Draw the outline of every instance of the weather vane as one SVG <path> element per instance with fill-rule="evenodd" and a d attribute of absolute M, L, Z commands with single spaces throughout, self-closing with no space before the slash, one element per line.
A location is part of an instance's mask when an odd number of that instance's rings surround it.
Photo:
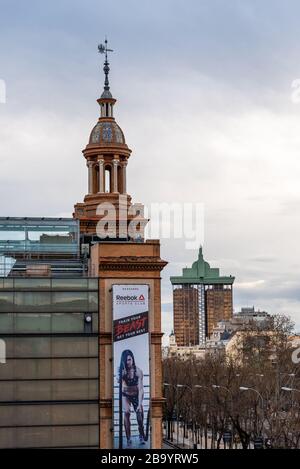
<path fill-rule="evenodd" d="M 108 48 L 107 45 L 107 40 L 105 37 L 105 45 L 101 44 L 98 45 L 98 52 L 102 54 L 106 53 L 105 54 L 105 60 L 103 69 L 105 74 L 105 77 L 104 90 L 109 91 L 109 84 L 108 75 L 110 70 L 109 66 L 108 57 L 108 52 L 113 52 L 113 50 Z"/>

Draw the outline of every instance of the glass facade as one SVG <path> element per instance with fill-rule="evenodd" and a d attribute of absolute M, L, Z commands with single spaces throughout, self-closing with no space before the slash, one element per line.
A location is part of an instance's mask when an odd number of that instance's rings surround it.
<path fill-rule="evenodd" d="M 0 252 L 5 254 L 23 252 L 36 252 L 74 253 L 78 253 L 79 231 L 79 227 L 78 220 L 70 218 L 22 218 L 0 217 Z"/>
<path fill-rule="evenodd" d="M 24 218 L 0 217 L 0 276 L 5 277 L 12 275 L 24 275 L 24 267 L 20 260 L 26 259 L 28 265 L 31 265 L 30 259 L 42 257 L 48 260 L 47 265 L 52 257 L 61 262 L 55 267 L 62 272 L 69 269 L 60 260 L 67 258 L 78 259 L 79 251 L 79 221 L 72 218 Z"/>
<path fill-rule="evenodd" d="M 6 364 L 0 364 L 0 448 L 58 448 L 97 448 L 99 443 L 99 391 L 98 387 L 99 375 L 98 342 L 98 279 L 84 278 L 0 278 L 0 338 L 6 342 Z"/>

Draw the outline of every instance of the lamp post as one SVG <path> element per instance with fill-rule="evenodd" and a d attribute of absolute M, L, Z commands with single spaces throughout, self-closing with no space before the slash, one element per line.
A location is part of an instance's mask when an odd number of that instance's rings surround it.
<path fill-rule="evenodd" d="M 178 443 L 178 400 L 177 385 L 174 385 L 166 382 L 162 384 L 166 387 L 173 387 L 175 390 L 175 402 L 176 412 L 177 430 L 177 445 Z M 173 441 L 173 432 L 172 430 L 172 434 L 171 441 Z M 172 428 L 173 429 L 173 425 Z"/>
<path fill-rule="evenodd" d="M 205 445 L 205 449 L 207 449 L 207 402 L 206 400 L 205 409 L 205 422 L 204 433 Z M 211 388 L 207 386 L 203 385 L 194 385 L 194 388 L 202 389 L 200 388 L 211 390 Z M 201 449 L 202 447 L 202 432 L 201 434 Z"/>
<path fill-rule="evenodd" d="M 214 389 L 224 389 L 230 394 L 231 406 L 232 414 L 233 412 L 233 396 L 231 390 L 228 388 L 226 386 L 213 384 L 212 387 Z"/>
<path fill-rule="evenodd" d="M 231 410 L 231 414 L 233 417 L 233 396 L 231 390 L 225 386 L 221 385 L 212 384 L 212 388 L 215 389 L 225 389 L 226 392 L 229 393 L 230 397 L 230 404 Z"/>
<path fill-rule="evenodd" d="M 264 410 L 264 401 L 262 395 L 255 389 L 251 387 L 240 386 L 239 389 L 242 391 L 253 391 L 260 397 L 262 405 L 262 410 Z"/>
<path fill-rule="evenodd" d="M 190 390 L 191 392 L 191 399 L 192 417 L 192 437 L 193 449 L 197 449 L 197 445 L 195 442 L 195 437 L 194 418 L 194 396 L 193 387 L 191 387 L 188 385 L 177 384 L 177 388 L 186 388 Z"/>
<path fill-rule="evenodd" d="M 240 386 L 239 389 L 242 391 L 251 391 L 255 392 L 260 398 L 261 400 L 262 416 L 262 421 L 264 426 L 264 401 L 262 395 L 255 389 L 251 387 Z M 256 434 L 257 432 L 257 427 L 256 425 Z"/>
<path fill-rule="evenodd" d="M 287 392 L 291 392 L 291 399 L 292 403 L 291 408 L 293 408 L 293 392 L 296 392 L 300 393 L 300 390 L 298 389 L 286 387 L 281 387 L 282 390 Z"/>

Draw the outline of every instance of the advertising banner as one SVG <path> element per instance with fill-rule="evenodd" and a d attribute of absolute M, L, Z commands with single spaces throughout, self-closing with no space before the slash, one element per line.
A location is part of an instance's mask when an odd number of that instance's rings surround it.
<path fill-rule="evenodd" d="M 149 326 L 149 285 L 113 285 L 112 295 L 113 313 L 113 410 L 114 448 L 125 449 L 147 449 L 151 447 L 150 442 L 150 361 Z"/>

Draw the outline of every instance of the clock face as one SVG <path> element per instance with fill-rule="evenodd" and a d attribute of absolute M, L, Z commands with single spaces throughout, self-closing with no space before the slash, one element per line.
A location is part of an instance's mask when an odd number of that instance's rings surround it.
<path fill-rule="evenodd" d="M 102 137 L 103 141 L 110 142 L 112 141 L 112 128 L 110 123 L 105 123 L 107 124 L 103 124 L 102 133 Z"/>

